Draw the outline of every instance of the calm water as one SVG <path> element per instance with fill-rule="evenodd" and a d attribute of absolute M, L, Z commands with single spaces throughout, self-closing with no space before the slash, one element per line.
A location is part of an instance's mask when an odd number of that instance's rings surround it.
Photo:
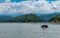
<path fill-rule="evenodd" d="M 59 24 L 51 23 L 0 23 L 0 38 L 60 38 L 60 25 Z M 46 29 L 42 29 L 41 26 L 42 24 L 46 24 L 50 27 Z"/>

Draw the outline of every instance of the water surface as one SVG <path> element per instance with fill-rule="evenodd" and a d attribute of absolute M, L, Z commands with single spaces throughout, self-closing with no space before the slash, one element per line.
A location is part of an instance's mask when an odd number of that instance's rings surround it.
<path fill-rule="evenodd" d="M 60 38 L 60 25 L 59 24 L 51 23 L 0 23 L 0 38 Z M 42 25 L 44 24 L 47 24 L 49 27 L 46 29 L 42 29 L 41 26 Z"/>

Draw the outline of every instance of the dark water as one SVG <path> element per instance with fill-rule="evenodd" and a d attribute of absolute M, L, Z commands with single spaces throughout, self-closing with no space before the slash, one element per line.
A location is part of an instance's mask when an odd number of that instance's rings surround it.
<path fill-rule="evenodd" d="M 60 25 L 59 24 L 51 23 L 0 23 L 0 38 L 60 38 Z M 46 29 L 42 29 L 41 26 L 42 24 L 46 24 L 50 27 Z"/>

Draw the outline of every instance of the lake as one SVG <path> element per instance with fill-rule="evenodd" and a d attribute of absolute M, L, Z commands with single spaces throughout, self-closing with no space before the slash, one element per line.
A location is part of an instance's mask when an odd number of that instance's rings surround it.
<path fill-rule="evenodd" d="M 60 38 L 60 25 L 55 23 L 0 23 L 0 38 Z M 42 24 L 46 24 L 50 27 L 44 29 L 40 27 L 42 26 L 40 25 L 44 25 Z"/>

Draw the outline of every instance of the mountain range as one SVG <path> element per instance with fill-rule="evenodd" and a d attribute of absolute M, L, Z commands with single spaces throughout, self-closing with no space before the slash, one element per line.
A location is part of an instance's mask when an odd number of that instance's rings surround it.
<path fill-rule="evenodd" d="M 42 20 L 45 21 L 47 21 L 52 18 L 58 15 L 59 14 L 60 14 L 60 13 L 55 13 L 46 14 L 34 13 L 36 15 Z M 0 14 L 0 22 L 6 21 L 6 20 L 17 17 L 17 16 L 24 15 L 23 13 L 19 14 L 21 13 L 17 13 L 15 14 Z"/>

